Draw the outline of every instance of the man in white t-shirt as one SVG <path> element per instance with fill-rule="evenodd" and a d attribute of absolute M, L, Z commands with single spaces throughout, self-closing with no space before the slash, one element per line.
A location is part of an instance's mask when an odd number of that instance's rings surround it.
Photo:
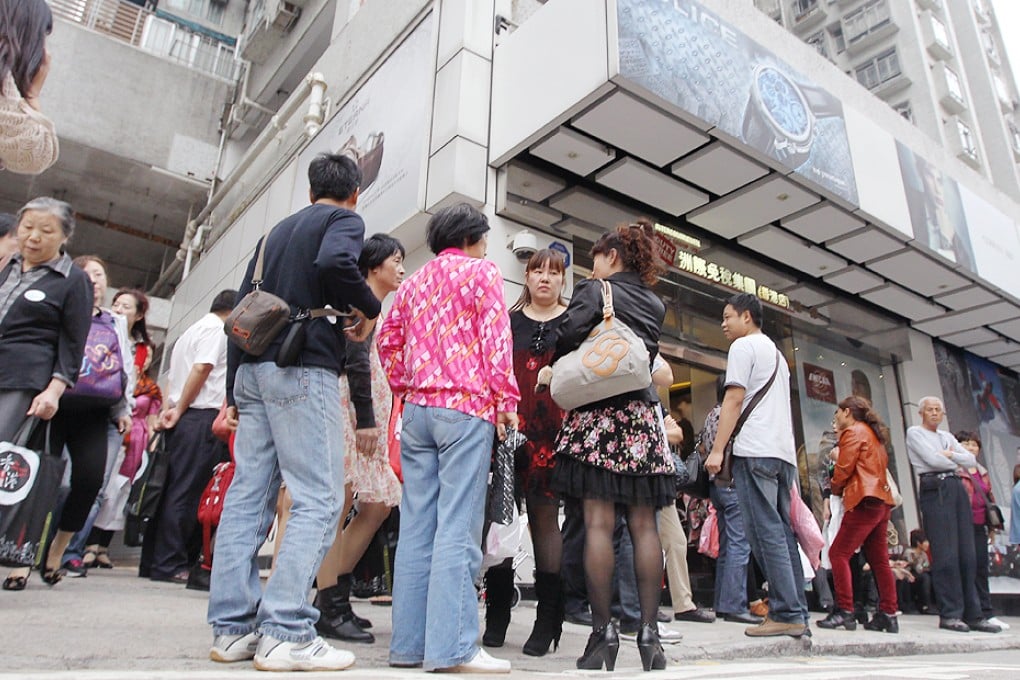
<path fill-rule="evenodd" d="M 227 458 L 226 446 L 212 435 L 211 427 L 225 399 L 227 342 L 222 323 L 232 310 L 236 296 L 236 290 L 223 290 L 214 299 L 209 312 L 186 330 L 177 340 L 171 354 L 166 397 L 157 427 L 164 430 L 169 466 L 159 512 L 155 524 L 147 528 L 139 574 L 155 580 L 186 584 L 190 566 L 189 553 L 195 553 L 198 502 L 216 464 Z"/>
<path fill-rule="evenodd" d="M 749 402 L 761 390 L 765 390 L 761 399 L 749 414 L 733 443 L 732 475 L 742 515 L 752 519 L 745 524 L 753 553 L 769 584 L 769 615 L 762 624 L 745 629 L 745 634 L 753 637 L 810 635 L 803 572 L 790 518 L 790 495 L 797 476 L 796 455 L 790 406 L 790 370 L 772 340 L 761 332 L 762 310 L 760 301 L 750 293 L 731 296 L 724 309 L 722 325 L 725 336 L 732 341 L 728 354 L 725 395 L 720 414 L 717 434 L 705 467 L 713 475 L 721 470 L 724 450 Z"/>

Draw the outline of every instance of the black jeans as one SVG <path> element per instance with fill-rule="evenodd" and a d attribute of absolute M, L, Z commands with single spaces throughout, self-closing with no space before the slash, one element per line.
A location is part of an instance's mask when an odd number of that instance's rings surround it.
<path fill-rule="evenodd" d="M 975 621 L 983 618 L 976 585 L 976 570 L 971 505 L 961 480 L 953 474 L 944 478 L 925 476 L 920 477 L 920 505 L 924 530 L 930 542 L 932 561 L 931 575 L 941 617 L 945 619 L 962 619 L 966 621 Z"/>
<path fill-rule="evenodd" d="M 976 570 L 976 577 L 975 582 L 983 618 L 990 618 L 994 616 L 990 595 L 989 584 L 989 560 L 987 528 L 983 525 L 973 525 L 973 532 Z"/>

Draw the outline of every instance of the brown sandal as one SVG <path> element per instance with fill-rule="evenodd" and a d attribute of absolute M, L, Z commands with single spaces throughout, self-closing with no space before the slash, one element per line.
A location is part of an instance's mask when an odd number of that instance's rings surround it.
<path fill-rule="evenodd" d="M 25 589 L 30 575 L 28 576 L 9 576 L 5 578 L 2 585 L 2 589 L 8 591 L 20 591 Z"/>
<path fill-rule="evenodd" d="M 106 550 L 102 549 L 96 553 L 94 565 L 102 569 L 113 569 L 115 566 Z"/>
<path fill-rule="evenodd" d="M 66 569 L 62 568 L 52 569 L 47 567 L 43 572 L 42 577 L 43 581 L 52 587 L 59 583 L 67 573 Z"/>

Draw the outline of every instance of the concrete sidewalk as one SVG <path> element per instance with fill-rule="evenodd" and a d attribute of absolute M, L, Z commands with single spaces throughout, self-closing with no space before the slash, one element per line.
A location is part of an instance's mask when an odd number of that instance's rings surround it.
<path fill-rule="evenodd" d="M 185 674 L 190 678 L 241 677 L 251 664 L 214 664 L 206 658 L 212 635 L 205 621 L 206 593 L 185 590 L 183 586 L 138 579 L 133 568 L 124 566 L 111 570 L 92 570 L 85 579 L 68 578 L 55 587 L 48 587 L 34 572 L 25 592 L 0 592 L 0 627 L 3 650 L 0 677 L 28 677 L 29 672 L 44 672 L 38 677 L 174 677 Z M 988 650 L 1020 649 L 1020 618 L 1005 619 L 1013 628 L 1000 634 L 959 634 L 938 630 L 935 616 L 902 616 L 899 635 L 868 632 L 825 631 L 812 626 L 812 639 L 775 638 L 755 640 L 742 635 L 745 626 L 717 621 L 712 624 L 676 623 L 668 625 L 684 635 L 682 642 L 665 646 L 671 669 L 696 661 L 748 659 L 776 656 L 837 656 L 852 655 L 867 657 L 980 652 Z M 526 601 L 515 610 L 504 648 L 489 651 L 512 661 L 515 677 L 575 670 L 574 661 L 583 649 L 589 631 L 583 627 L 565 623 L 560 649 L 542 658 L 527 657 L 520 652 L 534 619 L 534 602 Z M 359 614 L 373 621 L 377 642 L 372 645 L 341 645 L 357 654 L 357 664 L 345 677 L 382 677 L 420 675 L 420 671 L 388 669 L 386 661 L 390 630 L 390 608 L 354 601 Z M 623 641 L 616 673 L 641 672 L 635 643 Z M 72 674 L 45 671 L 80 671 Z"/>

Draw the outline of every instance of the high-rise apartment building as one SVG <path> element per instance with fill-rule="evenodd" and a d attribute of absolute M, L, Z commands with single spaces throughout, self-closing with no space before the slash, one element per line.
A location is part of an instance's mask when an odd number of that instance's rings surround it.
<path fill-rule="evenodd" d="M 838 67 L 1011 197 L 1020 197 L 1020 99 L 990 0 L 754 0 L 755 5 Z"/>

